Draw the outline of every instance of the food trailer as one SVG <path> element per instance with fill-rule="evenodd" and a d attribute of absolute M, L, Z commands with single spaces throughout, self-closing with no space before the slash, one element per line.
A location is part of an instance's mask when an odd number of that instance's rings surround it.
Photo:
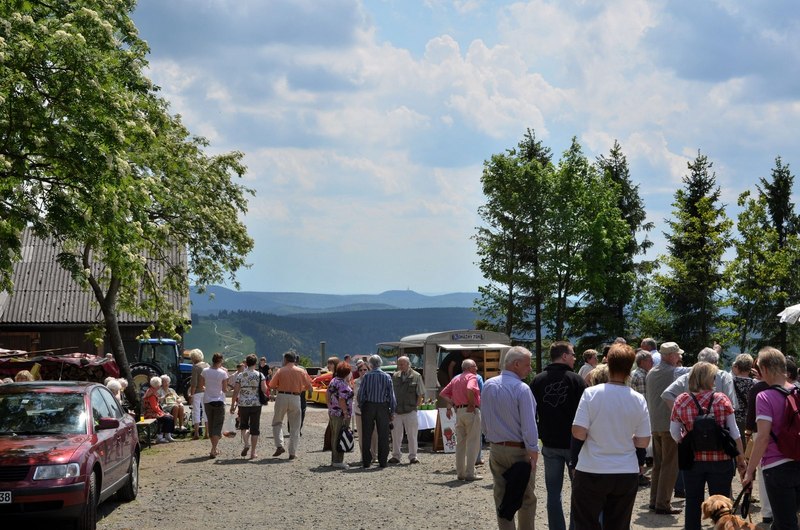
<path fill-rule="evenodd" d="M 475 360 L 478 366 L 478 373 L 486 379 L 500 374 L 502 357 L 511 346 L 510 338 L 505 333 L 481 330 L 453 330 L 447 331 L 409 335 L 395 342 L 383 342 L 378 344 L 377 353 L 383 357 L 391 359 L 395 362 L 397 357 L 405 355 L 409 357 L 412 367 L 422 375 L 426 391 L 426 400 L 438 398 L 439 384 L 437 380 L 437 370 L 444 357 L 454 351 L 468 351 L 471 359 Z"/>

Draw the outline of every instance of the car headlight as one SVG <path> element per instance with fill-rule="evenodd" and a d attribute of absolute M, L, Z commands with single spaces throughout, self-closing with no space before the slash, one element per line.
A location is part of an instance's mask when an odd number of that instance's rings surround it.
<path fill-rule="evenodd" d="M 44 480 L 70 478 L 79 476 L 80 470 L 79 464 L 75 463 L 71 463 L 69 464 L 37 466 L 34 473 L 33 480 Z"/>

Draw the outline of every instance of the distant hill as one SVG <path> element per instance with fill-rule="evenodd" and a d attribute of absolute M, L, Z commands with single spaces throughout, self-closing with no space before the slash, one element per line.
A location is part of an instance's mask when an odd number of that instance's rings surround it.
<path fill-rule="evenodd" d="M 229 360 L 239 359 L 252 352 L 265 357 L 271 362 L 277 362 L 284 352 L 292 348 L 301 354 L 312 359 L 315 364 L 319 361 L 320 341 L 326 341 L 326 355 L 367 354 L 375 352 L 377 343 L 397 340 L 406 335 L 447 330 L 472 328 L 477 315 L 467 308 L 452 307 L 448 308 L 389 309 L 279 315 L 253 311 L 223 311 L 218 314 L 204 315 L 192 314 L 192 328 L 184 337 L 184 348 L 200 348 L 205 352 L 207 360 L 214 351 L 223 351 Z"/>
<path fill-rule="evenodd" d="M 342 312 L 349 312 L 363 310 L 388 309 L 457 308 L 473 308 L 475 298 L 479 298 L 479 293 L 452 293 L 434 296 L 423 295 L 409 290 L 402 291 L 396 290 L 375 294 L 337 295 L 306 293 L 235 291 L 221 286 L 210 286 L 204 294 L 199 294 L 194 286 L 191 291 L 192 314 L 210 315 L 225 311 L 251 311 L 281 315 Z"/>

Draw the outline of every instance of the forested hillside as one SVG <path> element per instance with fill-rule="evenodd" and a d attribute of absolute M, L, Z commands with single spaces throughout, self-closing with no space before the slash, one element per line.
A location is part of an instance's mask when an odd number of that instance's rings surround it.
<path fill-rule="evenodd" d="M 291 348 L 316 362 L 319 358 L 320 342 L 326 341 L 326 355 L 363 354 L 375 352 L 376 343 L 384 341 L 394 341 L 411 334 L 458 329 L 473 328 L 476 317 L 472 310 L 465 308 L 428 308 L 424 309 L 396 309 L 307 314 L 284 316 L 251 311 L 223 311 L 216 315 L 205 316 L 193 314 L 193 328 L 185 335 L 185 348 L 202 348 L 207 358 L 215 351 L 225 351 L 228 359 L 238 358 L 252 352 L 246 350 L 255 344 L 255 354 L 266 356 L 269 362 L 278 361 L 283 352 Z"/>

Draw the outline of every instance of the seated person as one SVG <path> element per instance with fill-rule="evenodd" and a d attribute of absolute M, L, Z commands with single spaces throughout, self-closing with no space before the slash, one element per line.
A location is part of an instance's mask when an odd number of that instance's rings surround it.
<path fill-rule="evenodd" d="M 145 419 L 155 419 L 159 422 L 160 431 L 156 439 L 156 443 L 173 442 L 176 440 L 171 436 L 174 429 L 174 417 L 163 411 L 159 404 L 158 391 L 162 386 L 161 377 L 155 376 L 150 379 L 150 387 L 145 393 L 142 400 L 142 411 Z"/>
<path fill-rule="evenodd" d="M 158 392 L 160 407 L 165 411 L 171 414 L 177 423 L 177 430 L 181 431 L 185 431 L 184 425 L 185 417 L 185 410 L 183 402 L 174 389 L 169 387 L 171 380 L 167 374 L 160 376 L 161 382 L 161 387 Z"/>
<path fill-rule="evenodd" d="M 106 383 L 106 386 L 109 390 L 114 396 L 118 403 L 121 403 L 121 391 L 122 387 L 118 380 L 114 378 L 110 378 Z"/>

